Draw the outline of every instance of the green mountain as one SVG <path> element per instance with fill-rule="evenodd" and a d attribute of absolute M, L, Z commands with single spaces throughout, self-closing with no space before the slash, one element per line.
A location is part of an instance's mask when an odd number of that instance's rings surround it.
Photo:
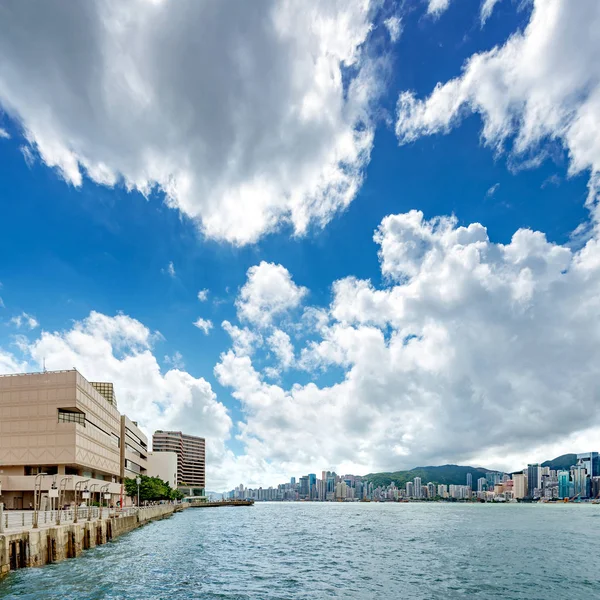
<path fill-rule="evenodd" d="M 549 467 L 554 470 L 569 470 L 571 466 L 575 465 L 577 462 L 577 455 L 573 453 L 562 455 L 551 460 L 546 461 L 542 463 L 542 467 Z"/>
<path fill-rule="evenodd" d="M 374 487 L 380 486 L 384 487 L 389 485 L 393 481 L 397 487 L 404 487 L 407 481 L 413 481 L 415 477 L 420 477 L 423 485 L 432 482 L 436 484 L 451 484 L 466 485 L 467 472 L 472 474 L 473 488 L 477 489 L 477 479 L 484 477 L 490 470 L 479 467 L 462 466 L 447 464 L 449 465 L 418 467 L 410 470 L 391 472 L 373 473 L 366 475 L 363 479 L 373 483 Z M 543 467 L 549 467 L 554 470 L 569 470 L 571 466 L 577 464 L 577 454 L 569 453 L 541 463 Z"/>
<path fill-rule="evenodd" d="M 454 465 L 416 467 L 412 470 L 368 474 L 363 479 L 373 483 L 374 487 L 381 486 L 388 486 L 393 481 L 397 487 L 404 487 L 407 481 L 411 481 L 416 477 L 420 477 L 423 485 L 432 482 L 436 484 L 453 484 L 466 485 L 466 479 L 467 473 L 471 473 L 474 489 L 478 479 L 490 471 L 484 468 Z"/>

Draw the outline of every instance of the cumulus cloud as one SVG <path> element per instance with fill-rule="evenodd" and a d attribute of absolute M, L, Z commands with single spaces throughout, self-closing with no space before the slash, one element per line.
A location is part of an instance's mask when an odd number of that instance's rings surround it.
<path fill-rule="evenodd" d="M 12 317 L 10 321 L 16 328 L 27 327 L 32 330 L 38 327 L 39 323 L 35 317 L 24 312 L 19 315 Z"/>
<path fill-rule="evenodd" d="M 209 333 L 213 326 L 213 324 L 211 320 L 199 317 L 193 324 L 193 325 L 199 329 L 206 335 Z"/>
<path fill-rule="evenodd" d="M 239 318 L 254 324 L 266 326 L 272 323 L 273 319 L 300 305 L 308 290 L 301 286 L 296 285 L 287 269 L 281 265 L 262 261 L 261 263 L 248 269 L 246 283 L 242 288 L 236 303 Z"/>
<path fill-rule="evenodd" d="M 294 363 L 294 348 L 291 342 L 290 336 L 284 331 L 276 328 L 267 340 L 268 345 L 276 357 L 282 369 L 287 369 Z"/>
<path fill-rule="evenodd" d="M 205 288 L 205 289 L 200 290 L 197 295 L 198 300 L 201 302 L 205 302 L 207 299 L 209 294 L 209 290 Z"/>
<path fill-rule="evenodd" d="M 4 129 L 0 127 L 0 139 L 10 139 L 11 137 L 9 133 Z"/>
<path fill-rule="evenodd" d="M 529 457 L 540 458 L 593 446 L 600 430 L 600 353 L 600 328 L 594 326 L 600 306 L 600 242 L 594 237 L 578 251 L 549 242 L 542 233 L 521 228 L 507 245 L 492 242 L 481 223 L 459 226 L 455 217 L 440 217 L 427 221 L 419 211 L 385 217 L 375 234 L 385 286 L 377 288 L 371 282 L 351 277 L 334 282 L 332 303 L 318 319 L 301 352 L 298 368 L 311 369 L 316 378 L 314 383 L 301 383 L 292 370 L 281 384 L 268 383 L 273 367 L 233 349 L 223 353 L 214 373 L 241 403 L 246 417 L 239 436 L 254 457 L 270 461 L 289 473 L 309 472 L 323 465 L 336 464 L 341 471 L 364 472 L 447 462 L 471 462 L 508 469 L 521 467 Z M 336 383 L 318 384 L 318 372 L 332 368 L 343 373 Z M 325 310 L 312 308 L 316 316 Z"/>
<path fill-rule="evenodd" d="M 546 142 L 556 141 L 562 144 L 569 156 L 569 173 L 573 175 L 587 169 L 591 171 L 589 203 L 594 203 L 600 179 L 600 140 L 597 135 L 600 118 L 600 39 L 597 33 L 600 22 L 600 2 L 571 2 L 567 0 L 535 0 L 529 22 L 524 30 L 514 33 L 503 46 L 471 56 L 466 63 L 460 76 L 436 87 L 428 98 L 420 101 L 412 92 L 403 92 L 398 99 L 396 131 L 400 143 L 408 143 L 424 135 L 448 132 L 472 111 L 478 113 L 483 121 L 482 137 L 485 143 L 498 151 L 511 142 L 512 159 L 524 165 L 538 165 L 545 155 L 543 150 Z"/>
<path fill-rule="evenodd" d="M 18 0 L 4 2 L 0 24 L 0 106 L 23 127 L 28 144 L 46 165 L 55 168 L 68 183 L 81 187 L 84 174 L 101 185 L 114 186 L 120 182 L 147 195 L 157 189 L 164 192 L 167 204 L 195 221 L 206 236 L 239 244 L 252 242 L 285 223 L 297 234 L 303 234 L 311 223 L 322 226 L 351 202 L 360 187 L 373 142 L 372 104 L 381 92 L 381 63 L 365 51 L 376 8 L 365 0 L 288 2 L 205 1 L 149 2 L 145 0 L 71 3 L 65 0 L 33 7 Z"/>

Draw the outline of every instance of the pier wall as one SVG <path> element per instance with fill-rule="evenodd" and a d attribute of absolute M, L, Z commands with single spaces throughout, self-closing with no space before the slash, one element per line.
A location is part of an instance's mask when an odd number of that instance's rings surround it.
<path fill-rule="evenodd" d="M 0 534 L 0 578 L 11 571 L 25 567 L 40 566 L 78 556 L 84 550 L 100 545 L 151 521 L 167 517 L 185 508 L 181 506 L 160 505 L 140 509 L 137 513 L 127 516 L 93 520 L 67 524 Z"/>

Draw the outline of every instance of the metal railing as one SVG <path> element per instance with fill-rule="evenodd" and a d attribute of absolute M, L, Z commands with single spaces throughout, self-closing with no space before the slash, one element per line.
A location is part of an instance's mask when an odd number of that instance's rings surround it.
<path fill-rule="evenodd" d="M 79 507 L 77 510 L 77 520 L 80 522 L 91 520 L 111 518 L 128 516 L 137 514 L 138 507 L 129 507 L 122 509 L 118 509 L 102 507 Z M 3 527 L 5 532 L 33 528 L 35 517 L 35 511 L 31 510 L 22 511 L 16 510 L 5 510 L 0 513 Z M 73 523 L 75 519 L 75 508 L 62 510 L 38 511 L 37 517 L 38 527 L 48 527 L 61 524 Z"/>

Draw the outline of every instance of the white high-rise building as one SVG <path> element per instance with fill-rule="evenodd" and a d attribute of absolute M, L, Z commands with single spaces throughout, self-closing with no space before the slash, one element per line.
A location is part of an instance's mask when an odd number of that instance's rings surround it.
<path fill-rule="evenodd" d="M 410 482 L 410 481 L 406 483 L 406 496 L 409 498 L 413 498 L 414 496 L 414 486 L 413 482 Z"/>
<path fill-rule="evenodd" d="M 421 478 L 419 477 L 415 477 L 414 480 L 414 497 L 417 498 L 422 498 L 422 487 Z"/>

